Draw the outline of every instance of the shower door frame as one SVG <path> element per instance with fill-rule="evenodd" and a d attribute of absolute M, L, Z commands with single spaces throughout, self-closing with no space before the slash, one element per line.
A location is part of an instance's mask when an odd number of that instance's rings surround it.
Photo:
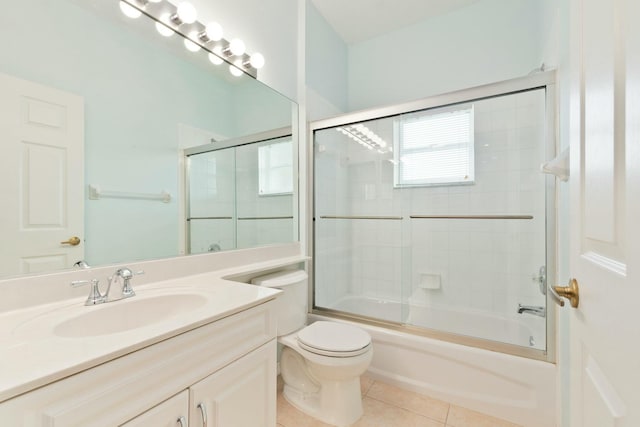
<path fill-rule="evenodd" d="M 218 141 L 211 141 L 211 143 L 187 148 L 183 149 L 181 154 L 183 191 L 184 196 L 180 201 L 184 209 L 181 213 L 180 222 L 183 224 L 182 231 L 184 238 L 180 240 L 183 242 L 182 255 L 192 255 L 191 250 L 191 203 L 190 188 L 191 170 L 189 158 L 196 155 L 254 144 L 291 136 L 294 141 L 293 127 L 283 127 L 275 129 L 239 137 Z M 297 156 L 297 151 L 294 147 L 293 155 L 294 169 L 295 173 L 294 180 L 294 194 L 297 193 L 295 186 L 298 179 Z M 237 207 L 237 201 L 234 201 L 234 213 Z M 236 247 L 237 245 L 237 229 L 236 231 Z M 237 215 L 231 218 L 237 220 Z M 294 215 L 294 223 L 296 220 L 296 215 Z M 295 147 L 296 143 L 291 146 Z"/>
<path fill-rule="evenodd" d="M 443 107 L 539 89 L 545 89 L 545 160 L 554 159 L 559 153 L 557 138 L 557 98 L 556 71 L 546 71 L 522 77 L 437 95 L 414 101 L 385 107 L 363 110 L 309 123 L 308 132 L 309 149 L 307 162 L 308 172 L 312 178 L 308 183 L 308 210 L 313 216 L 307 227 L 308 244 L 307 253 L 312 254 L 312 260 L 309 264 L 309 290 L 308 301 L 309 313 L 328 316 L 349 321 L 354 321 L 445 341 L 553 363 L 556 361 L 556 305 L 547 291 L 546 296 L 546 350 L 541 350 L 495 341 L 378 319 L 315 306 L 315 180 L 315 166 L 314 133 L 320 130 L 422 110 Z M 546 254 L 547 282 L 557 283 L 556 199 L 557 192 L 555 176 L 546 175 L 545 181 L 546 241 L 545 250 Z"/>

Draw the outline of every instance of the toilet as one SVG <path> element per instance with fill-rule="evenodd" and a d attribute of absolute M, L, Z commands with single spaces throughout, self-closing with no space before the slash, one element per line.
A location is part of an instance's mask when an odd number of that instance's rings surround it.
<path fill-rule="evenodd" d="M 299 410 L 325 423 L 341 427 L 346 427 L 352 424 L 362 416 L 362 401 L 360 389 L 360 377 L 370 365 L 373 356 L 371 338 L 367 332 L 350 324 L 326 321 L 318 321 L 306 327 L 307 307 L 307 273 L 301 270 L 285 270 L 252 279 L 252 284 L 280 289 L 284 292 L 276 299 L 278 342 L 283 345 L 280 361 L 280 370 L 284 383 L 284 398 Z"/>

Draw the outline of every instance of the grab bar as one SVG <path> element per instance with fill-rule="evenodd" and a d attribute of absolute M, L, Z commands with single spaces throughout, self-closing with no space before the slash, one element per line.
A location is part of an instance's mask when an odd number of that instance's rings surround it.
<path fill-rule="evenodd" d="M 410 215 L 410 219 L 484 219 L 493 219 L 516 220 L 529 220 L 535 218 L 531 215 Z"/>
<path fill-rule="evenodd" d="M 160 193 L 139 193 L 119 191 L 110 191 L 102 190 L 99 186 L 93 185 L 89 185 L 89 191 L 88 198 L 91 200 L 97 200 L 103 198 L 116 198 L 127 199 L 150 200 L 156 200 L 165 203 L 170 203 L 172 198 L 171 194 L 167 191 L 163 191 Z"/>
<path fill-rule="evenodd" d="M 273 216 L 271 217 L 239 217 L 238 220 L 269 220 L 288 219 L 293 219 L 293 216 Z"/>
<path fill-rule="evenodd" d="M 234 218 L 230 216 L 223 216 L 217 217 L 213 216 L 211 217 L 191 217 L 187 218 L 187 221 L 196 220 L 229 220 Z"/>
<path fill-rule="evenodd" d="M 324 215 L 319 217 L 322 219 L 356 219 L 377 220 L 401 220 L 404 218 L 401 216 L 338 216 L 328 215 Z"/>

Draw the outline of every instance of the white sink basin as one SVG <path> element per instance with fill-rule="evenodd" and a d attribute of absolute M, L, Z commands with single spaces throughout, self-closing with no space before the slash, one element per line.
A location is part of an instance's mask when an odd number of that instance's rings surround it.
<path fill-rule="evenodd" d="M 198 294 L 179 294 L 175 295 L 162 295 L 137 299 L 133 297 L 129 300 L 124 300 L 112 302 L 96 307 L 87 307 L 87 311 L 74 317 L 68 319 L 56 325 L 52 330 L 55 335 L 63 337 L 82 337 L 103 335 L 117 333 L 134 329 L 162 321 L 185 312 L 196 309 L 206 304 L 207 298 Z"/>
<path fill-rule="evenodd" d="M 145 295 L 141 292 L 130 298 L 92 306 L 85 306 L 77 302 L 72 305 L 68 305 L 51 310 L 18 325 L 13 331 L 14 335 L 30 339 L 41 337 L 54 336 L 65 338 L 77 338 L 92 337 L 131 331 L 167 320 L 179 315 L 195 311 L 209 303 L 210 299 L 207 294 L 189 290 L 177 290 L 173 289 Z"/>

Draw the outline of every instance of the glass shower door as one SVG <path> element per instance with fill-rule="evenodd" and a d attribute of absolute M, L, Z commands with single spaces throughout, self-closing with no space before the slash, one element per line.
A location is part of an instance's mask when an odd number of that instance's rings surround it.
<path fill-rule="evenodd" d="M 546 351 L 547 181 L 553 179 L 542 174 L 539 168 L 551 150 L 546 140 L 546 88 L 538 88 L 484 98 L 314 130 L 315 307 L 402 324 L 417 330 L 432 330 L 460 336 Z"/>
<path fill-rule="evenodd" d="M 388 118 L 317 131 L 314 142 L 315 152 L 315 265 L 316 283 L 324 285 L 316 287 L 315 302 L 317 306 L 366 317 L 399 323 L 403 322 L 402 313 L 401 265 L 403 248 L 402 235 L 403 220 L 401 192 L 393 192 L 393 149 L 392 142 L 393 124 Z"/>

